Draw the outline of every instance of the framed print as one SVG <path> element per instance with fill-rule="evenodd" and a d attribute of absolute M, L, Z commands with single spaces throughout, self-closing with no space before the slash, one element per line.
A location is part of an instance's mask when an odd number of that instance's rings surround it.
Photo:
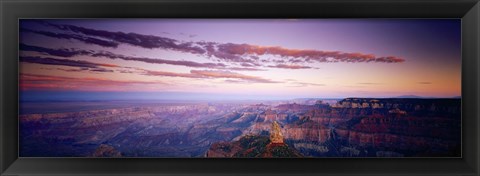
<path fill-rule="evenodd" d="M 3 175 L 58 174 L 96 175 L 101 174 L 125 175 L 164 174 L 250 174 L 353 175 L 360 174 L 424 175 L 433 174 L 460 175 L 478 175 L 478 129 L 479 3 L 473 1 L 431 1 L 418 3 L 410 1 L 337 1 L 300 1 L 296 2 L 274 1 L 215 1 L 193 2 L 147 1 L 143 2 L 123 1 L 38 1 L 2 1 L 2 107 L 1 169 Z"/>
<path fill-rule="evenodd" d="M 306 157 L 461 157 L 461 19 L 222 19 L 19 19 L 19 52 L 19 157 L 166 157 L 170 158 L 217 157 L 299 158 Z"/>

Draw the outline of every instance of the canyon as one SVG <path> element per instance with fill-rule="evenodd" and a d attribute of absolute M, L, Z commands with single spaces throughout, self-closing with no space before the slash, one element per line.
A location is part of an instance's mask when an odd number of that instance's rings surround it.
<path fill-rule="evenodd" d="M 48 111 L 43 112 L 27 111 L 19 116 L 19 146 L 20 156 L 27 157 L 199 157 L 438 157 L 461 157 L 461 99 L 384 98 L 380 99 L 368 98 L 346 98 L 337 100 L 327 99 L 301 99 L 276 101 L 201 102 L 167 103 L 146 103 L 117 107 L 108 106 L 91 110 L 73 111 L 64 110 L 56 112 Z"/>

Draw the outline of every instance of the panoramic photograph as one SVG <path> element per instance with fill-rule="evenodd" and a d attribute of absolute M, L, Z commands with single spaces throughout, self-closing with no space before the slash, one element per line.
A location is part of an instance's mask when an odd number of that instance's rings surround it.
<path fill-rule="evenodd" d="M 462 157 L 461 134 L 461 19 L 19 19 L 19 142 L 19 157 L 199 158 L 309 158 Z"/>

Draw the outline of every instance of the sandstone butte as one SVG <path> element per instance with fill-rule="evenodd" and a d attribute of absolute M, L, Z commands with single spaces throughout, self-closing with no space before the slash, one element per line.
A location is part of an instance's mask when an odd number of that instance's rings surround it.
<path fill-rule="evenodd" d="M 280 126 L 279 125 L 275 120 L 272 124 L 270 135 L 270 140 L 272 144 L 282 144 L 284 143 L 283 139 L 283 135 L 282 135 Z"/>

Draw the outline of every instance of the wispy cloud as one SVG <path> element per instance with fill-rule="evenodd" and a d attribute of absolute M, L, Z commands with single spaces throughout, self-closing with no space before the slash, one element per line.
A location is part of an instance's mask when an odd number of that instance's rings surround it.
<path fill-rule="evenodd" d="M 87 71 L 104 72 L 112 72 L 114 70 L 102 68 L 105 67 L 119 68 L 122 73 L 136 73 L 153 76 L 185 77 L 186 78 L 232 78 L 255 83 L 278 83 L 278 82 L 255 76 L 251 76 L 229 71 L 213 70 L 191 70 L 190 73 L 180 73 L 148 70 L 130 67 L 120 67 L 116 65 L 96 63 L 85 61 L 77 60 L 61 59 L 48 57 L 26 56 L 20 57 L 20 62 L 32 63 L 50 65 L 77 67 L 76 69 L 61 69 L 62 71 L 73 72 Z M 96 53 L 92 54 L 94 57 L 105 57 L 113 59 L 118 58 L 125 60 L 130 60 L 141 61 L 149 63 L 180 65 L 192 67 L 223 68 L 228 68 L 223 64 L 201 63 L 186 61 L 172 61 L 168 60 L 130 57 L 123 56 L 105 52 L 107 53 Z M 32 47 L 28 45 L 22 45 L 25 50 L 44 52 L 48 54 L 54 54 L 72 56 L 70 53 L 78 53 L 82 54 L 84 53 L 91 54 L 89 51 L 60 49 L 61 50 L 45 49 L 41 47 Z M 250 68 L 239 68 L 233 67 L 232 70 L 243 70 L 245 69 L 250 70 Z"/>
<path fill-rule="evenodd" d="M 36 20 L 35 22 L 39 22 L 42 24 L 49 26 L 54 27 L 61 30 L 66 31 L 82 34 L 87 36 L 104 38 L 104 39 L 119 43 L 129 44 L 135 46 L 151 49 L 156 48 L 161 48 L 174 50 L 184 52 L 199 54 L 203 54 L 205 52 L 202 48 L 192 45 L 195 43 L 187 42 L 180 42 L 174 39 L 164 37 L 149 35 L 144 35 L 135 33 L 113 32 L 109 31 L 92 29 L 71 25 L 65 25 L 55 24 L 40 20 Z M 67 35 L 75 35 L 73 34 L 64 34 Z M 84 40 L 80 40 L 84 42 Z"/>
<path fill-rule="evenodd" d="M 156 58 L 137 57 L 127 56 L 105 51 L 98 52 L 89 50 L 70 49 L 62 48 L 58 49 L 54 49 L 37 46 L 28 45 L 23 43 L 20 43 L 19 47 L 21 51 L 33 51 L 54 56 L 67 57 L 71 57 L 83 55 L 94 57 L 103 57 L 111 59 L 118 59 L 130 61 L 135 61 L 148 63 L 155 64 L 165 64 L 182 66 L 198 68 L 223 69 L 245 71 L 260 71 L 265 69 L 246 67 L 230 67 L 225 64 L 221 63 L 203 63 L 190 61 L 180 60 L 171 60 Z"/>
<path fill-rule="evenodd" d="M 175 77 L 193 78 L 202 78 L 201 76 L 189 73 L 178 73 L 172 72 L 160 71 L 144 70 L 146 72 L 142 73 L 145 75 L 152 76 L 158 76 Z"/>
<path fill-rule="evenodd" d="M 138 61 L 147 63 L 158 64 L 163 64 L 176 65 L 189 67 L 202 68 L 226 68 L 226 65 L 222 63 L 202 63 L 190 61 L 178 60 L 180 61 L 174 60 L 170 60 L 155 58 L 156 59 L 151 58 L 139 57 L 133 57 L 116 54 L 114 54 L 110 52 L 96 52 L 98 53 L 91 54 L 91 56 L 96 57 L 104 57 L 112 59 L 119 59 L 131 61 Z"/>
<path fill-rule="evenodd" d="M 299 82 L 295 83 L 302 86 L 327 86 L 324 84 L 310 83 Z"/>
<path fill-rule="evenodd" d="M 93 44 L 105 47 L 110 47 L 114 48 L 118 47 L 119 44 L 116 42 L 109 41 L 96 38 L 79 35 L 75 34 L 71 34 L 57 33 L 45 31 L 31 30 L 33 29 L 20 28 L 20 31 L 23 32 L 28 32 L 43 35 L 50 37 L 61 39 L 73 39 L 81 41 L 88 44 Z"/>
<path fill-rule="evenodd" d="M 90 77 L 76 78 L 60 76 L 53 76 L 34 74 L 24 74 L 24 73 L 20 75 L 20 88 L 23 90 L 74 90 L 85 91 L 96 90 L 96 89 L 104 91 L 107 90 L 123 90 L 129 86 L 136 84 L 144 85 L 147 84 L 156 84 L 167 85 L 169 84 L 159 81 L 121 81 L 108 79 L 94 78 Z M 101 84 L 103 86 L 97 86 Z"/>
<path fill-rule="evenodd" d="M 290 65 L 282 64 L 278 64 L 276 65 L 272 65 L 267 67 L 274 68 L 290 69 L 314 69 L 314 67 L 307 66 L 297 65 Z"/>
<path fill-rule="evenodd" d="M 220 43 L 207 41 L 197 42 L 185 42 L 176 40 L 171 38 L 133 33 L 115 32 L 103 30 L 99 30 L 70 25 L 53 24 L 46 21 L 38 21 L 42 24 L 64 31 L 71 33 L 67 34 L 55 34 L 57 33 L 48 34 L 44 33 L 43 35 L 49 35 L 55 38 L 54 34 L 59 35 L 65 38 L 70 35 L 74 36 L 82 34 L 84 37 L 97 38 L 102 38 L 103 41 L 110 41 L 115 43 L 126 44 L 149 49 L 158 48 L 208 56 L 223 60 L 228 62 L 245 63 L 256 63 L 260 62 L 257 56 L 276 56 L 291 63 L 295 63 L 299 64 L 303 63 L 322 62 L 348 62 L 352 63 L 365 62 L 390 63 L 400 63 L 406 60 L 395 56 L 376 56 L 372 54 L 357 53 L 355 52 L 327 51 L 307 49 L 293 49 L 276 46 L 263 46 L 251 44 Z M 78 36 L 74 38 L 87 43 L 96 44 Z M 77 34 L 71 34 L 72 32 Z"/>
<path fill-rule="evenodd" d="M 85 68 L 71 69 L 57 68 L 57 70 L 60 70 L 68 72 L 77 72 L 86 71 L 101 72 L 114 72 L 114 70 L 103 68 L 93 68 L 91 69 Z"/>
<path fill-rule="evenodd" d="M 154 76 L 163 76 L 174 77 L 195 78 L 205 78 L 209 79 L 218 78 L 235 79 L 235 81 L 242 81 L 254 83 L 281 83 L 279 82 L 255 76 L 246 75 L 234 72 L 227 71 L 211 70 L 191 70 L 190 73 L 179 73 L 171 72 L 159 71 L 155 71 L 145 70 L 145 75 Z M 232 80 L 229 81 L 232 82 Z"/>
<path fill-rule="evenodd" d="M 19 46 L 19 50 L 22 51 L 33 51 L 49 55 L 54 56 L 67 57 L 71 57 L 79 55 L 90 55 L 94 52 L 92 51 L 82 50 L 68 49 L 64 48 L 58 49 L 54 49 L 37 46 L 29 45 L 22 43 L 20 43 Z"/>
<path fill-rule="evenodd" d="M 243 71 L 267 71 L 267 69 L 258 68 L 244 67 L 227 67 L 229 68 L 223 68 L 226 70 Z"/>
<path fill-rule="evenodd" d="M 287 83 L 291 85 L 286 86 L 289 87 L 301 87 L 318 86 L 326 86 L 326 84 L 313 83 L 303 82 L 298 81 L 294 79 L 286 79 Z"/>
<path fill-rule="evenodd" d="M 229 61 L 238 62 L 255 62 L 242 56 L 249 55 L 261 56 L 264 55 L 273 55 L 282 57 L 294 63 L 313 62 L 349 62 L 353 63 L 362 62 L 371 62 L 394 63 L 404 62 L 406 60 L 394 56 L 378 57 L 372 54 L 355 53 L 351 53 L 336 51 L 305 50 L 295 49 L 290 49 L 277 46 L 262 46 L 247 44 L 238 44 L 228 43 L 224 44 L 211 42 L 201 42 L 200 45 L 204 46 L 207 50 L 207 55 L 212 56 Z"/>
<path fill-rule="evenodd" d="M 117 68 L 118 66 L 117 65 L 109 64 L 95 63 L 86 61 L 74 60 L 65 59 L 61 59 L 46 57 L 39 57 L 19 56 L 20 62 L 31 63 L 48 65 L 67 66 L 73 67 L 77 67 L 80 69 L 75 69 L 65 70 L 68 71 L 82 71 L 86 70 L 100 72 L 109 72 L 113 71 L 113 70 L 102 68 L 103 67 Z"/>
<path fill-rule="evenodd" d="M 191 70 L 191 73 L 197 75 L 201 75 L 202 77 L 215 78 L 232 78 L 239 79 L 251 82 L 260 83 L 279 83 L 281 82 L 274 81 L 267 79 L 255 76 L 251 76 L 233 72 L 228 71 L 208 70 Z"/>
<path fill-rule="evenodd" d="M 152 76 L 179 77 L 197 79 L 221 79 L 228 83 L 281 83 L 281 82 L 261 77 L 238 73 L 233 71 L 262 71 L 269 68 L 288 69 L 319 69 L 311 66 L 312 63 L 335 62 L 348 62 L 352 63 L 365 62 L 390 63 L 400 63 L 406 60 L 393 56 L 379 57 L 372 54 L 342 52 L 338 51 L 327 51 L 307 49 L 294 49 L 277 46 L 263 46 L 251 44 L 220 43 L 211 41 L 187 42 L 166 37 L 92 29 L 73 25 L 54 24 L 47 21 L 36 20 L 44 25 L 55 28 L 54 32 L 22 28 L 22 32 L 30 32 L 56 38 L 77 40 L 89 44 L 115 48 L 122 44 L 149 49 L 161 49 L 194 54 L 215 61 L 203 63 L 185 60 L 172 60 L 160 58 L 152 58 L 122 55 L 107 51 L 99 51 L 61 48 L 55 49 L 29 45 L 20 43 L 20 51 L 32 51 L 51 56 L 70 58 L 77 56 L 99 57 L 111 59 L 117 59 L 155 64 L 164 64 L 206 69 L 204 70 L 192 70 L 186 73 L 181 73 L 164 71 L 146 70 L 140 68 L 120 67 L 114 65 L 95 63 L 78 60 L 51 58 L 53 57 L 24 56 L 20 58 L 21 62 L 78 67 L 62 71 L 77 72 L 88 70 L 98 72 L 113 72 L 108 67 L 113 68 L 122 73 L 133 73 Z M 285 81 L 290 85 L 294 87 L 325 86 L 325 84 L 312 83 L 296 81 Z M 371 83 L 365 82 L 358 85 L 378 85 L 381 83 Z"/>

